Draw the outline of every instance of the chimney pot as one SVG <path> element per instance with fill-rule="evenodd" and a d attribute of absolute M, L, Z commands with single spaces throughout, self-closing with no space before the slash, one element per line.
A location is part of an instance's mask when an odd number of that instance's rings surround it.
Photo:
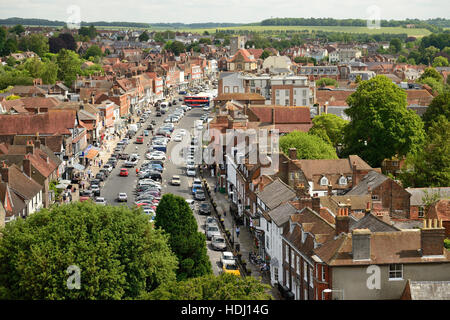
<path fill-rule="evenodd" d="M 431 220 L 433 219 L 428 219 L 428 223 L 425 218 L 424 222 L 424 226 L 421 230 L 421 248 L 423 256 L 436 255 L 442 255 L 444 249 L 443 244 L 445 237 L 445 228 L 442 227 L 442 221 L 438 221 L 437 219 Z"/>
<path fill-rule="evenodd" d="M 295 148 L 290 148 L 289 151 L 289 157 L 292 161 L 293 160 L 297 159 L 297 149 Z"/>

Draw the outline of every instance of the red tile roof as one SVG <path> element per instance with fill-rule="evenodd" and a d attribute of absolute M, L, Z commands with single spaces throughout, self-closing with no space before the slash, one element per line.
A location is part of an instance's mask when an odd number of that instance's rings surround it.
<path fill-rule="evenodd" d="M 59 110 L 57 111 L 50 111 L 44 114 L 28 115 L 16 114 L 18 115 L 0 115 L 0 135 L 8 135 L 27 134 L 34 135 L 38 133 L 45 135 L 62 134 L 70 134 L 69 129 L 75 127 L 76 114 L 76 110 Z"/>
<path fill-rule="evenodd" d="M 276 111 L 275 112 L 275 124 L 311 124 L 311 120 L 310 111 L 308 107 L 290 107 L 268 106 L 250 106 L 249 109 L 258 117 L 260 122 L 266 123 L 267 122 L 272 123 L 272 110 Z"/>

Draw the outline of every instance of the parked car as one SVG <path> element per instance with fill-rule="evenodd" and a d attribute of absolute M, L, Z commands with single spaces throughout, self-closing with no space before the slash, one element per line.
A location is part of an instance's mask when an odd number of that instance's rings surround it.
<path fill-rule="evenodd" d="M 121 168 L 120 173 L 120 174 L 118 175 L 127 177 L 128 175 L 128 170 L 125 168 Z"/>
<path fill-rule="evenodd" d="M 206 218 L 205 223 L 205 231 L 206 229 L 206 228 L 210 226 L 217 225 L 217 222 L 216 218 L 210 216 Z"/>
<path fill-rule="evenodd" d="M 233 254 L 234 253 L 227 251 L 222 252 L 222 253 L 220 261 L 222 266 L 226 264 L 236 264 L 236 259 Z"/>
<path fill-rule="evenodd" d="M 180 176 L 176 175 L 175 175 L 172 177 L 171 184 L 175 186 L 180 186 L 181 182 L 181 180 Z"/>
<path fill-rule="evenodd" d="M 222 251 L 226 250 L 227 246 L 226 242 L 224 237 L 220 236 L 213 236 L 211 241 L 211 245 L 214 250 L 217 250 Z"/>
<path fill-rule="evenodd" d="M 209 204 L 205 202 L 206 203 L 201 203 L 199 207 L 199 214 L 202 215 L 207 215 L 211 214 L 211 208 Z"/>
<path fill-rule="evenodd" d="M 197 190 L 194 195 L 194 199 L 198 201 L 202 201 L 206 200 L 205 194 L 203 190 Z"/>
<path fill-rule="evenodd" d="M 129 158 L 129 154 L 127 153 L 120 153 L 118 156 L 120 160 L 127 160 Z"/>
<path fill-rule="evenodd" d="M 235 264 L 224 264 L 222 268 L 222 270 L 224 273 L 228 273 L 233 274 L 237 276 L 240 276 L 240 272 L 238 266 Z"/>
<path fill-rule="evenodd" d="M 125 193 L 119 193 L 117 199 L 120 202 L 127 202 L 127 194 Z"/>
<path fill-rule="evenodd" d="M 186 173 L 188 177 L 189 176 L 196 176 L 196 170 L 194 169 L 187 169 Z"/>
<path fill-rule="evenodd" d="M 221 236 L 220 231 L 218 226 L 217 225 L 215 226 L 211 226 L 207 227 L 206 232 L 206 236 L 207 240 L 211 240 L 213 236 Z"/>
<path fill-rule="evenodd" d="M 98 172 L 95 177 L 95 178 L 101 180 L 99 181 L 104 181 L 106 179 L 106 175 L 102 172 Z"/>
<path fill-rule="evenodd" d="M 91 184 L 90 189 L 92 192 L 93 196 L 100 196 L 100 187 L 97 185 L 92 185 Z"/>
<path fill-rule="evenodd" d="M 107 204 L 106 200 L 102 197 L 97 197 L 95 200 L 95 202 L 96 204 L 105 205 Z"/>
<path fill-rule="evenodd" d="M 102 167 L 107 170 L 108 170 L 109 173 L 111 173 L 113 169 L 113 166 L 107 163 L 108 164 L 106 164 Z"/>
<path fill-rule="evenodd" d="M 182 140 L 182 135 L 180 134 L 178 134 L 174 136 L 173 141 L 176 142 L 181 142 Z"/>

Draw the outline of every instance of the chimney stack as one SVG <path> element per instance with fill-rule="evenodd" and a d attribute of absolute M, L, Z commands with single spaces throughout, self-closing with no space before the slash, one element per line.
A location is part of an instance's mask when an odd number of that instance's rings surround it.
<path fill-rule="evenodd" d="M 321 208 L 320 202 L 320 198 L 318 196 L 314 195 L 312 198 L 312 210 L 319 214 L 320 214 L 320 206 Z"/>
<path fill-rule="evenodd" d="M 297 152 L 296 148 L 289 148 L 289 158 L 292 160 L 296 160 L 297 158 Z"/>
<path fill-rule="evenodd" d="M 34 145 L 32 141 L 31 140 L 27 140 L 26 149 L 26 154 L 31 154 L 29 153 L 33 154 L 34 152 Z"/>
<path fill-rule="evenodd" d="M 330 198 L 332 195 L 332 185 L 330 184 L 328 184 L 327 189 L 327 194 Z"/>
<path fill-rule="evenodd" d="M 355 229 L 352 233 L 352 246 L 353 260 L 370 260 L 371 249 L 370 246 L 371 231 L 368 229 Z"/>
<path fill-rule="evenodd" d="M 5 162 L 6 161 L 2 161 L 2 166 L 0 172 L 2 179 L 3 182 L 8 183 L 9 181 L 9 169 Z"/>
<path fill-rule="evenodd" d="M 442 224 L 442 220 L 434 219 L 423 219 L 423 227 L 421 230 L 421 244 L 422 256 L 443 255 L 443 245 L 445 237 L 445 229 Z"/>
<path fill-rule="evenodd" d="M 338 236 L 342 233 L 348 233 L 349 231 L 349 226 L 350 218 L 348 215 L 348 208 L 344 208 L 344 206 L 340 204 L 340 208 L 338 208 L 338 213 L 335 220 L 336 221 L 335 226 L 336 237 L 337 236 Z"/>
<path fill-rule="evenodd" d="M 25 158 L 24 160 L 23 158 L 23 171 L 30 179 L 31 177 L 32 172 L 31 167 L 31 161 L 29 159 Z"/>

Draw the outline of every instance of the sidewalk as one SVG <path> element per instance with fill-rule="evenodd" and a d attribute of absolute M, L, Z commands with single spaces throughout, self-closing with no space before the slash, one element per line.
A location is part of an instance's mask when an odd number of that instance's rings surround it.
<path fill-rule="evenodd" d="M 206 174 L 204 177 L 211 191 L 210 196 L 212 202 L 216 202 L 217 206 L 216 210 L 218 214 L 221 214 L 224 219 L 225 228 L 229 230 L 234 237 L 235 244 L 240 244 L 240 251 L 242 255 L 242 259 L 247 262 L 247 266 L 251 271 L 251 276 L 260 279 L 262 283 L 270 285 L 270 277 L 264 276 L 260 270 L 260 267 L 249 262 L 249 254 L 253 249 L 254 240 L 252 235 L 245 225 L 239 226 L 240 232 L 239 238 L 236 237 L 235 229 L 236 225 L 234 224 L 232 215 L 230 213 L 230 203 L 227 195 L 219 192 L 214 192 L 214 187 L 217 179 Z M 278 300 L 282 299 L 277 289 L 271 286 L 271 293 L 274 299 Z M 224 212 L 226 212 L 226 216 L 224 216 Z"/>

